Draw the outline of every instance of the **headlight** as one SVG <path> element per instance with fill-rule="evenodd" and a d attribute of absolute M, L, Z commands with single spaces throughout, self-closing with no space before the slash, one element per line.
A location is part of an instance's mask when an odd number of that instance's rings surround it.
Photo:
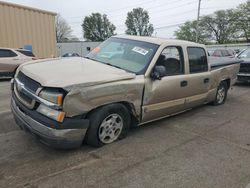
<path fill-rule="evenodd" d="M 46 100 L 58 105 L 58 106 L 62 106 L 64 94 L 66 94 L 61 90 L 63 89 L 49 88 L 45 88 L 47 89 L 43 89 L 39 94 L 39 98 L 40 97 Z"/>
<path fill-rule="evenodd" d="M 37 112 L 38 112 L 46 116 L 59 122 L 63 122 L 65 116 L 65 112 L 55 110 L 48 107 L 44 105 L 40 104 L 38 108 L 37 107 Z"/>

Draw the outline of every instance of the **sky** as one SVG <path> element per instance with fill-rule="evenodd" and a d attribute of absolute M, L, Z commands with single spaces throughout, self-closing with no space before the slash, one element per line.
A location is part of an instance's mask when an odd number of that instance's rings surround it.
<path fill-rule="evenodd" d="M 116 34 L 124 34 L 126 29 L 125 23 L 127 12 L 132 10 L 134 8 L 141 7 L 145 9 L 149 12 L 150 20 L 155 29 L 153 36 L 169 38 L 174 38 L 174 33 L 178 28 L 179 25 L 184 23 L 185 21 L 197 19 L 198 1 L 200 0 L 3 0 L 5 1 L 46 10 L 58 13 L 66 20 L 73 30 L 73 34 L 81 40 L 83 40 L 83 35 L 81 25 L 85 16 L 87 16 L 94 12 L 98 12 L 107 15 L 109 19 L 116 27 Z M 210 14 L 217 10 L 223 10 L 237 7 L 241 3 L 248 1 L 246 0 L 201 0 L 200 16 Z"/>

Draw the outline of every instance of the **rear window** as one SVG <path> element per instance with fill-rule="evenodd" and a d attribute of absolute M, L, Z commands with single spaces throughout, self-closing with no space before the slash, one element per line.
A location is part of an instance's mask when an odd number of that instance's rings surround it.
<path fill-rule="evenodd" d="M 33 57 L 35 57 L 33 53 L 31 51 L 21 50 L 16 50 L 26 56 Z"/>
<path fill-rule="evenodd" d="M 11 50 L 4 49 L 0 49 L 0 58 L 3 57 L 1 58 L 11 57 L 15 57 L 18 55 Z"/>

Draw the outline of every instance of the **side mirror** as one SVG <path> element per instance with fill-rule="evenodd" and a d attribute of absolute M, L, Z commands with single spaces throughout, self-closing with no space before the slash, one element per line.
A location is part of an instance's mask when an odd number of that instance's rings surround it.
<path fill-rule="evenodd" d="M 165 66 L 155 66 L 155 67 L 152 73 L 151 74 L 151 78 L 155 80 L 162 80 L 160 79 L 166 75 L 166 70 Z"/>

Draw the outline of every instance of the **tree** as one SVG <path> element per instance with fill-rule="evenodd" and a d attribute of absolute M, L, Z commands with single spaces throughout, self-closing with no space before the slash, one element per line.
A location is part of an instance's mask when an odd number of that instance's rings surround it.
<path fill-rule="evenodd" d="M 239 38 L 245 38 L 247 42 L 250 42 L 250 1 L 248 0 L 247 2 L 240 5 L 235 11 L 235 19 L 236 17 L 235 22 L 236 26 L 239 33 Z"/>
<path fill-rule="evenodd" d="M 185 25 L 180 26 L 178 30 L 174 32 L 177 39 L 186 40 L 196 42 L 196 36 L 197 32 L 196 31 L 197 21 L 188 21 L 183 24 Z M 198 42 L 200 43 L 204 43 L 206 40 L 207 36 L 200 30 L 203 28 L 199 28 Z"/>
<path fill-rule="evenodd" d="M 225 10 L 219 10 L 221 11 L 217 11 L 212 15 L 205 16 L 200 19 L 200 22 L 199 27 L 201 28 L 205 35 L 209 36 L 210 40 L 214 40 L 218 42 L 217 43 L 221 44 L 229 42 L 233 39 L 236 38 L 236 28 L 234 20 L 235 20 L 235 15 L 233 12 L 233 10 L 229 10 L 223 11 Z"/>
<path fill-rule="evenodd" d="M 106 14 L 101 15 L 100 13 L 93 13 L 89 16 L 86 16 L 84 19 L 82 26 L 84 34 L 84 38 L 90 41 L 103 41 L 112 36 L 113 35 L 116 28 L 108 19 Z"/>
<path fill-rule="evenodd" d="M 127 27 L 126 34 L 133 35 L 147 36 L 151 36 L 153 34 L 154 30 L 153 26 L 150 22 L 149 24 L 149 16 L 147 11 L 141 8 L 136 8 L 129 12 L 127 14 L 127 18 L 125 23 Z"/>
<path fill-rule="evenodd" d="M 57 42 L 61 42 L 68 41 L 72 35 L 71 36 L 72 32 L 71 28 L 63 17 L 62 18 L 60 14 L 57 14 L 55 21 L 56 35 Z"/>

